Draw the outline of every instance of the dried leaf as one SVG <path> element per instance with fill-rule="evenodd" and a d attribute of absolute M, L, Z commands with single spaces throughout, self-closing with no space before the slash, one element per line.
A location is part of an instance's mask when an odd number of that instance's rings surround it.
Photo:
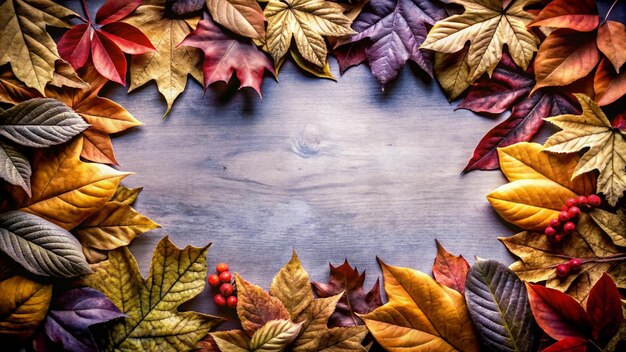
<path fill-rule="evenodd" d="M 31 193 L 31 189 L 30 178 L 32 174 L 32 169 L 29 161 L 24 154 L 22 154 L 15 146 L 0 141 L 0 179 L 2 179 L 13 185 L 20 186 L 30 197 Z"/>
<path fill-rule="evenodd" d="M 238 316 L 245 331 L 252 334 L 268 322 L 272 320 L 290 320 L 290 314 L 279 299 L 271 296 L 259 287 L 250 283 L 236 274 L 236 284 L 238 297 L 237 312 Z"/>
<path fill-rule="evenodd" d="M 284 351 L 287 347 L 298 335 L 302 324 L 296 324 L 288 320 L 272 320 L 265 324 L 255 332 L 251 339 L 249 349 L 250 351 L 267 352 L 279 352 Z"/>
<path fill-rule="evenodd" d="M 279 299 L 290 314 L 292 320 L 296 321 L 296 319 L 313 301 L 313 293 L 309 279 L 309 275 L 304 269 L 295 251 L 293 251 L 291 259 L 275 276 L 272 282 L 269 293 L 272 296 Z"/>
<path fill-rule="evenodd" d="M 20 276 L 15 276 L 0 282 L 0 317 L 0 341 L 4 343 L 9 342 L 9 345 L 16 342 L 16 340 L 24 340 L 30 337 L 46 316 L 52 295 L 52 285 L 44 285 Z"/>
<path fill-rule="evenodd" d="M 466 279 L 470 267 L 469 265 L 462 255 L 455 256 L 450 253 L 436 240 L 437 250 L 437 255 L 433 264 L 432 270 L 434 279 L 439 283 L 444 285 L 464 295 Z"/>
<path fill-rule="evenodd" d="M 119 165 L 115 157 L 115 156 L 111 139 L 107 133 L 93 128 L 83 131 L 83 148 L 81 152 L 81 157 L 87 160 L 103 164 Z"/>
<path fill-rule="evenodd" d="M 214 21 L 222 25 L 231 31 L 239 35 L 261 41 L 265 39 L 265 18 L 262 10 L 259 4 L 256 0 L 206 0 L 207 7 Z"/>
<path fill-rule="evenodd" d="M 595 94 L 595 99 L 599 106 L 604 106 L 610 104 L 616 101 L 626 94 L 626 69 L 620 73 L 614 69 L 607 59 L 602 59 L 596 70 L 593 83 Z"/>
<path fill-rule="evenodd" d="M 93 327 L 93 331 L 99 348 L 104 351 L 121 350 L 154 350 L 175 352 L 194 348 L 199 340 L 206 335 L 213 326 L 221 319 L 194 312 L 178 312 L 178 306 L 204 291 L 206 274 L 206 255 L 208 246 L 202 248 L 188 247 L 182 250 L 175 247 L 167 237 L 159 242 L 154 254 L 148 279 L 142 278 L 135 259 L 126 247 L 109 253 L 109 260 L 94 266 L 95 274 L 85 277 L 86 284 L 99 290 L 106 294 L 116 306 L 120 307 L 126 318 L 109 325 Z"/>
<path fill-rule="evenodd" d="M 613 65 L 615 71 L 619 72 L 620 68 L 626 63 L 626 26 L 620 22 L 612 21 L 607 21 L 598 27 L 597 45 L 599 49 L 610 61 Z"/>
<path fill-rule="evenodd" d="M 301 333 L 293 347 L 294 352 L 318 351 L 320 348 L 320 335 L 327 330 L 327 324 L 330 317 L 335 310 L 337 303 L 341 297 L 341 294 L 331 297 L 318 299 L 311 301 L 304 311 L 297 317 L 293 320 L 302 323 Z"/>
<path fill-rule="evenodd" d="M 623 211 L 617 215 L 597 208 L 592 211 L 589 214 L 594 221 L 605 233 L 609 235 L 614 243 L 614 244 L 622 247 L 626 247 L 626 212 Z"/>
<path fill-rule="evenodd" d="M 567 28 L 582 32 L 592 31 L 597 28 L 599 21 L 598 11 L 594 0 L 554 0 L 544 7 L 532 22 L 527 26 L 532 27 L 544 26 L 554 28 Z"/>
<path fill-rule="evenodd" d="M 139 194 L 143 189 L 143 188 L 130 189 L 121 185 L 119 185 L 114 194 L 109 201 L 112 202 L 117 202 L 128 205 L 132 205 L 137 199 Z"/>
<path fill-rule="evenodd" d="M 204 6 L 206 0 L 166 0 L 165 5 L 166 3 L 166 9 L 171 9 L 171 11 L 178 15 L 185 15 L 201 10 Z"/>
<path fill-rule="evenodd" d="M 434 68 L 436 77 L 449 100 L 454 100 L 464 92 L 471 84 L 469 80 L 470 68 L 468 60 L 468 49 L 465 48 L 455 53 L 435 53 L 435 59 Z"/>
<path fill-rule="evenodd" d="M 597 183 L 598 192 L 603 193 L 610 205 L 615 206 L 618 200 L 626 189 L 626 136 L 620 131 L 612 127 L 610 122 L 595 102 L 585 95 L 577 94 L 576 96 L 583 110 L 582 115 L 561 115 L 546 119 L 563 130 L 550 137 L 544 145 L 546 151 L 558 153 L 573 153 L 585 148 L 589 148 L 580 159 L 571 177 L 574 177 L 597 169 L 600 173 Z"/>
<path fill-rule="evenodd" d="M 246 332 L 239 330 L 232 330 L 230 331 L 224 331 L 216 332 L 209 334 L 218 347 L 218 349 L 214 350 L 209 348 L 207 352 L 219 351 L 226 352 L 248 352 L 249 350 L 250 337 L 248 336 Z M 201 349 L 200 352 L 206 352 Z"/>
<path fill-rule="evenodd" d="M 29 272 L 38 275 L 65 278 L 83 275 L 92 272 L 82 252 L 78 241 L 68 232 L 60 227 L 37 216 L 19 211 L 11 211 L 0 214 L 0 251 L 7 255 Z"/>

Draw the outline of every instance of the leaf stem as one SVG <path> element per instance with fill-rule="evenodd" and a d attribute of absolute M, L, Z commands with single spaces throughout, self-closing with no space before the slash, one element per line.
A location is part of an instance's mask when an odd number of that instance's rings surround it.
<path fill-rule="evenodd" d="M 608 19 L 608 18 L 615 6 L 619 1 L 620 0 L 614 0 L 614 1 L 609 9 L 606 14 L 604 19 L 601 24 L 605 23 Z"/>
<path fill-rule="evenodd" d="M 92 24 L 93 24 L 93 22 L 90 16 L 90 14 L 85 0 L 81 0 L 82 7 L 85 14 L 89 23 Z"/>

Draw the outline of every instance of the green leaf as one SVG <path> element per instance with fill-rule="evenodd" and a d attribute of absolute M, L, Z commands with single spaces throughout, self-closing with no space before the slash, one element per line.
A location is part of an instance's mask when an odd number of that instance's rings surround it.
<path fill-rule="evenodd" d="M 35 215 L 18 211 L 10 211 L 0 215 L 0 251 L 4 252 L 28 271 L 37 275 L 65 278 L 83 275 L 92 272 L 82 252 L 80 243 L 68 232 L 62 228 L 50 222 Z"/>
<path fill-rule="evenodd" d="M 288 320 L 271 320 L 255 332 L 250 341 L 250 350 L 257 352 L 279 352 L 284 351 L 289 344 L 298 336 L 302 323 L 296 324 Z"/>
<path fill-rule="evenodd" d="M 492 260 L 479 260 L 471 267 L 467 277 L 465 294 L 471 316 L 478 332 L 481 336 L 483 344 L 495 351 L 532 351 L 536 337 L 534 321 L 529 304 L 525 285 L 512 271 L 502 264 Z"/>
<path fill-rule="evenodd" d="M 0 135 L 14 142 L 28 147 L 39 148 L 65 143 L 75 136 L 90 126 L 77 114 L 73 110 L 57 100 L 48 98 L 36 98 L 24 102 L 0 113 Z"/>
<path fill-rule="evenodd" d="M 5 180 L 11 184 L 18 186 L 24 189 L 29 196 L 31 196 L 31 189 L 30 178 L 32 174 L 32 169 L 29 161 L 18 149 L 13 146 L 0 141 L 0 178 Z"/>

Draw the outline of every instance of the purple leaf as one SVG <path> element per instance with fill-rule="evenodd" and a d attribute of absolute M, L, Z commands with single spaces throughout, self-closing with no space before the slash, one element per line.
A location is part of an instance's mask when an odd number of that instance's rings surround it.
<path fill-rule="evenodd" d="M 83 352 L 86 351 L 97 351 L 97 349 L 89 328 L 92 325 L 105 322 L 125 316 L 104 294 L 96 290 L 89 288 L 76 288 L 62 293 L 53 304 L 47 316 L 44 324 L 46 333 L 51 340 L 62 345 L 63 348 L 69 351 Z"/>
<path fill-rule="evenodd" d="M 349 38 L 348 43 L 356 42 L 366 38 L 370 38 L 370 45 L 365 50 L 373 75 L 380 81 L 383 86 L 395 78 L 402 67 L 409 59 L 415 62 L 425 71 L 432 76 L 434 53 L 427 51 L 420 51 L 419 47 L 427 35 L 429 28 L 433 26 L 435 22 L 444 18 L 446 14 L 443 8 L 430 0 L 371 0 L 365 7 L 353 24 L 353 29 L 359 33 Z"/>
<path fill-rule="evenodd" d="M 166 7 L 172 10 L 176 14 L 180 15 L 184 15 L 198 11 L 204 7 L 205 0 L 166 0 Z"/>

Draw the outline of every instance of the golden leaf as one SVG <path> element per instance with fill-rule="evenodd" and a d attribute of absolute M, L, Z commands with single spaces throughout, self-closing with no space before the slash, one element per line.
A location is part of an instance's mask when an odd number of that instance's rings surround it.
<path fill-rule="evenodd" d="M 452 54 L 435 52 L 435 59 L 434 68 L 437 79 L 449 100 L 454 100 L 466 90 L 470 85 L 469 79 L 470 69 L 468 61 L 468 50 L 465 48 L 460 51 Z"/>
<path fill-rule="evenodd" d="M 177 47 L 183 40 L 195 27 L 201 18 L 195 17 L 187 19 L 173 19 L 163 16 L 165 1 L 155 1 L 148 5 L 140 6 L 131 16 L 123 20 L 141 29 L 155 46 L 157 51 L 132 56 L 130 68 L 130 83 L 129 92 L 145 84 L 151 80 L 155 80 L 157 86 L 167 103 L 167 109 L 164 116 L 168 114 L 172 107 L 175 100 L 185 89 L 189 73 L 199 82 L 203 81 L 202 74 L 199 68 L 203 55 L 201 51 L 195 48 L 184 46 Z"/>
<path fill-rule="evenodd" d="M 268 322 L 272 320 L 290 320 L 290 314 L 279 299 L 271 296 L 260 287 L 250 283 L 236 274 L 236 284 L 238 296 L 237 313 L 241 322 L 242 326 L 248 333 L 252 334 Z"/>
<path fill-rule="evenodd" d="M 315 301 L 311 301 L 305 311 L 302 312 L 299 317 L 293 320 L 303 323 L 300 336 L 292 348 L 294 352 L 300 351 L 304 352 L 314 350 L 319 350 L 319 345 L 321 342 L 320 335 L 320 331 L 325 331 L 330 317 L 335 310 L 337 304 L 343 295 L 341 294 L 329 297 L 317 299 Z"/>
<path fill-rule="evenodd" d="M 211 337 L 217 345 L 220 351 L 225 352 L 248 352 L 249 350 L 250 337 L 248 336 L 246 332 L 239 330 L 233 330 L 229 331 L 225 331 L 215 332 L 210 334 Z M 208 348 L 210 345 L 210 341 L 203 341 L 200 346 L 204 347 L 206 344 L 208 351 L 212 350 Z"/>
<path fill-rule="evenodd" d="M 595 170 L 600 171 L 597 183 L 598 192 L 603 193 L 611 206 L 615 206 L 626 190 L 626 137 L 622 131 L 612 127 L 610 122 L 596 103 L 587 96 L 580 94 L 575 95 L 582 107 L 583 111 L 581 115 L 573 115 L 569 114 L 552 117 L 546 120 L 563 129 L 549 138 L 544 145 L 546 151 L 558 153 L 575 153 L 584 148 L 589 148 L 580 159 L 572 176 L 573 177 Z"/>
<path fill-rule="evenodd" d="M 380 262 L 383 273 L 385 290 L 389 299 L 388 303 L 367 314 L 360 316 L 365 322 L 370 331 L 381 346 L 390 352 L 399 351 L 479 351 L 479 345 L 463 295 L 449 288 L 439 284 L 429 276 L 413 269 L 390 266 Z"/>
<path fill-rule="evenodd" d="M 39 216 L 69 230 L 73 228 L 91 215 L 97 212 L 115 193 L 120 181 L 129 174 L 121 172 L 104 165 L 80 162 L 80 155 L 82 148 L 82 138 L 78 138 L 61 149 L 53 148 L 38 150 L 35 154 L 33 162 L 32 191 L 32 196 L 22 210 Z"/>
<path fill-rule="evenodd" d="M 6 0 L 0 6 L 0 66 L 9 62 L 16 77 L 29 87 L 34 88 L 42 94 L 48 82 L 52 81 L 55 68 L 55 62 L 60 59 L 55 42 L 46 31 L 46 26 L 51 26 L 63 28 L 68 28 L 69 24 L 64 19 L 78 15 L 74 12 L 50 0 Z"/>
<path fill-rule="evenodd" d="M 304 59 L 323 69 L 327 61 L 327 47 L 323 36 L 343 36 L 356 33 L 350 28 L 351 22 L 343 13 L 343 8 L 337 4 L 322 0 L 270 0 L 265 8 L 264 13 L 268 21 L 266 37 L 266 45 L 269 52 L 276 63 L 287 53 L 291 45 L 292 39 L 295 39 L 296 47 Z"/>
<path fill-rule="evenodd" d="M 81 157 L 87 160 L 99 163 L 106 164 L 119 165 L 115 157 L 115 156 L 111 139 L 107 133 L 93 128 L 89 128 L 83 132 L 83 148 L 81 152 Z"/>
<path fill-rule="evenodd" d="M 0 341 L 7 342 L 15 342 L 15 340 L 22 340 L 30 337 L 46 316 L 52 295 L 52 285 L 43 285 L 20 276 L 15 276 L 0 282 L 0 325 Z"/>
<path fill-rule="evenodd" d="M 277 273 L 272 282 L 269 293 L 274 297 L 279 299 L 290 314 L 291 319 L 295 321 L 299 314 L 303 312 L 313 301 L 313 293 L 310 282 L 308 273 L 304 269 L 295 251 L 293 251 L 291 260 Z"/>
<path fill-rule="evenodd" d="M 514 0 L 510 1 L 498 0 L 454 0 L 450 2 L 465 6 L 464 14 L 454 15 L 436 23 L 429 33 L 421 48 L 447 53 L 454 53 L 462 50 L 466 43 L 470 42 L 467 61 L 470 67 L 469 81 L 474 82 L 485 73 L 491 74 L 500 60 L 502 55 L 503 44 L 507 44 L 508 50 L 516 64 L 524 70 L 528 67 L 539 42 L 538 38 L 526 29 L 526 25 L 535 17 L 528 12 L 524 11 L 524 7 L 538 0 Z"/>
<path fill-rule="evenodd" d="M 115 193 L 110 200 L 112 202 L 118 202 L 124 204 L 132 205 L 135 202 L 143 188 L 130 189 L 121 185 L 117 189 Z"/>
<path fill-rule="evenodd" d="M 231 31 L 242 36 L 260 40 L 265 40 L 265 19 L 261 8 L 259 4 L 256 0 L 206 0 L 207 7 L 213 19 L 216 22 L 222 25 Z"/>
<path fill-rule="evenodd" d="M 117 351 L 121 350 L 134 351 L 188 351 L 194 349 L 197 343 L 221 319 L 196 312 L 178 312 L 178 306 L 204 291 L 206 274 L 206 254 L 209 247 L 197 248 L 189 246 L 182 250 L 173 245 L 167 237 L 159 241 L 153 257 L 148 280 L 142 277 L 135 259 L 126 247 L 109 253 L 109 260 L 94 266 L 94 274 L 85 277 L 84 283 L 103 292 L 118 307 L 126 314 L 125 318 L 107 326 L 98 326 L 94 335 L 102 337 L 98 342 L 101 351 Z"/>
<path fill-rule="evenodd" d="M 288 320 L 272 320 L 265 324 L 255 332 L 251 339 L 249 349 L 256 352 L 279 352 L 284 351 L 287 347 L 298 335 L 302 324 L 296 324 Z"/>

